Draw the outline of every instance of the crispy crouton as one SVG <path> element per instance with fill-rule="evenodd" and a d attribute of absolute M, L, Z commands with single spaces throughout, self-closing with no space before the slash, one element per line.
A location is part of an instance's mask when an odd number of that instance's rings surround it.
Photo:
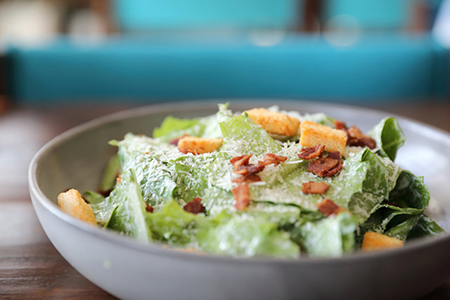
<path fill-rule="evenodd" d="M 188 136 L 185 136 L 178 141 L 178 148 L 180 152 L 187 153 L 191 153 L 195 155 L 200 154 L 209 153 L 219 149 L 223 143 L 223 139 L 215 138 L 204 138 Z"/>
<path fill-rule="evenodd" d="M 373 251 L 386 249 L 393 248 L 398 248 L 403 246 L 403 241 L 398 239 L 387 236 L 379 233 L 373 232 L 369 232 L 365 233 L 361 249 L 364 251 Z"/>
<path fill-rule="evenodd" d="M 301 123 L 301 137 L 300 142 L 303 147 L 314 147 L 319 144 L 324 145 L 325 147 L 325 151 L 331 152 L 338 151 L 341 156 L 343 156 L 345 151 L 345 147 L 347 142 L 347 135 L 345 131 L 335 129 L 309 121 L 305 121 Z"/>
<path fill-rule="evenodd" d="M 93 225 L 97 225 L 93 212 L 89 206 L 84 200 L 76 189 L 70 189 L 69 191 L 58 194 L 58 204 L 61 210 L 67 214 L 85 222 L 89 223 Z"/>
<path fill-rule="evenodd" d="M 298 119 L 282 113 L 276 112 L 271 111 L 265 108 L 255 108 L 247 111 L 246 112 L 248 115 L 256 124 L 261 125 L 266 132 L 270 134 L 281 135 L 289 137 L 297 134 L 299 129 L 300 123 Z"/>

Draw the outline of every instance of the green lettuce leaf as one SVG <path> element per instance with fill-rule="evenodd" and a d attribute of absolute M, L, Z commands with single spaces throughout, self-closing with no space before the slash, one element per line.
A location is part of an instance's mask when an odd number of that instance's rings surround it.
<path fill-rule="evenodd" d="M 429 192 L 424 183 L 422 178 L 416 176 L 407 170 L 401 171 L 394 188 L 390 191 L 388 202 L 379 205 L 368 221 L 361 225 L 361 230 L 360 235 L 363 236 L 365 232 L 372 231 L 385 234 L 402 240 L 406 239 L 409 233 L 416 225 L 424 211 L 428 205 L 430 197 Z"/>
<path fill-rule="evenodd" d="M 250 119 L 246 113 L 239 116 L 236 116 L 227 122 L 221 122 L 220 125 L 221 131 L 224 138 L 223 144 L 219 152 L 227 154 L 228 159 L 238 156 L 251 153 L 254 155 L 264 155 L 267 153 L 278 153 L 282 147 L 274 139 L 273 140 L 261 126 L 256 124 Z"/>
<path fill-rule="evenodd" d="M 150 213 L 146 215 L 146 221 L 152 233 L 153 240 L 166 242 L 172 245 L 185 245 L 191 243 L 195 234 L 194 228 L 195 228 L 194 220 L 198 217 L 191 213 L 186 212 L 179 204 L 174 201 L 168 201 L 164 206 L 160 212 Z"/>
<path fill-rule="evenodd" d="M 403 218 L 405 219 L 401 222 L 393 226 L 388 230 L 384 233 L 385 235 L 405 241 L 410 232 L 416 225 L 420 217 L 420 215 L 414 215 L 414 216 Z"/>
<path fill-rule="evenodd" d="M 369 134 L 375 141 L 378 148 L 378 154 L 384 157 L 387 157 L 394 161 L 398 150 L 404 143 L 406 139 L 403 132 L 398 123 L 397 118 L 389 117 L 384 119 L 371 130 Z"/>
<path fill-rule="evenodd" d="M 423 210 L 428 207 L 429 202 L 430 198 L 430 193 L 423 180 L 423 178 L 416 176 L 410 172 L 405 170 L 399 175 L 395 188 L 389 193 L 389 201 L 398 205 L 401 207 L 407 207 L 419 209 Z"/>
<path fill-rule="evenodd" d="M 204 127 L 199 124 L 199 118 L 191 119 L 182 119 L 176 118 L 172 116 L 169 116 L 165 118 L 160 127 L 156 127 L 153 132 L 153 137 L 158 138 L 166 136 L 165 140 L 169 141 L 171 139 L 176 138 L 184 134 L 188 134 L 194 136 L 199 136 L 204 132 Z"/>
<path fill-rule="evenodd" d="M 197 236 L 198 245 L 201 250 L 211 253 L 222 255 L 226 255 L 242 257 L 261 256 L 266 257 L 293 258 L 297 258 L 300 253 L 298 245 L 291 241 L 288 233 L 278 230 L 277 224 L 269 222 L 264 215 L 253 215 L 234 213 L 224 211 L 214 218 L 199 224 Z"/>
<path fill-rule="evenodd" d="M 439 225 L 430 218 L 424 214 L 420 214 L 417 224 L 412 228 L 407 237 L 408 241 L 410 239 L 422 238 L 426 237 L 427 238 L 433 237 L 437 235 L 441 234 L 445 232 Z"/>
<path fill-rule="evenodd" d="M 109 208 L 112 212 L 107 227 L 114 230 L 133 237 L 139 240 L 147 242 L 151 240 L 151 234 L 147 227 L 145 220 L 145 215 L 147 215 L 144 202 L 134 173 L 132 169 L 129 169 L 122 174 L 122 180 L 112 192 L 105 200 L 107 203 Z"/>
<path fill-rule="evenodd" d="M 164 154 L 172 151 L 178 153 L 175 147 L 167 149 L 167 145 L 159 140 L 146 137 L 138 136 L 128 133 L 123 141 L 118 142 L 118 156 L 122 169 L 133 169 L 145 202 L 152 206 L 157 206 L 162 203 L 168 201 L 173 200 L 173 195 L 177 186 L 172 177 L 173 170 L 168 166 L 167 159 Z"/>
<path fill-rule="evenodd" d="M 96 204 L 103 202 L 105 199 L 106 198 L 102 195 L 94 191 L 89 190 L 84 192 L 83 192 L 82 196 L 88 203 L 93 205 Z"/>
<path fill-rule="evenodd" d="M 163 142 L 168 142 L 173 139 L 178 138 L 185 135 L 208 138 L 217 138 L 221 137 L 221 132 L 219 124 L 221 122 L 228 121 L 232 115 L 231 111 L 227 109 L 228 107 L 228 103 L 225 104 L 218 104 L 219 110 L 215 115 L 213 115 L 201 118 L 191 119 L 180 119 L 170 116 L 166 117 L 161 126 L 154 129 L 153 134 L 153 138 L 160 138 Z"/>
<path fill-rule="evenodd" d="M 299 226 L 292 231 L 292 239 L 301 245 L 303 249 L 305 249 L 309 256 L 318 257 L 335 257 L 340 256 L 345 253 L 349 253 L 353 251 L 355 243 L 355 232 L 358 225 L 358 220 L 349 213 L 343 212 L 336 216 L 332 216 L 316 221 L 311 221 L 301 222 Z"/>
<path fill-rule="evenodd" d="M 288 228 L 295 224 L 299 220 L 301 212 L 300 208 L 296 206 L 286 205 L 276 205 L 272 203 L 256 202 L 251 202 L 246 209 L 246 213 L 255 217 L 258 215 L 262 216 L 267 219 L 271 223 L 275 223 L 281 228 Z"/>

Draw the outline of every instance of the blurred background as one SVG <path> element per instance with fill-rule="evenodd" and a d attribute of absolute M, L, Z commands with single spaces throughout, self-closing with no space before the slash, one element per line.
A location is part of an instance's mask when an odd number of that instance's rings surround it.
<path fill-rule="evenodd" d="M 110 101 L 146 103 L 188 99 L 225 98 L 283 98 L 352 103 L 419 101 L 440 101 L 449 99 L 450 81 L 450 2 L 445 0 L 176 0 L 0 0 L 0 103 L 4 106 L 14 103 L 52 103 Z"/>

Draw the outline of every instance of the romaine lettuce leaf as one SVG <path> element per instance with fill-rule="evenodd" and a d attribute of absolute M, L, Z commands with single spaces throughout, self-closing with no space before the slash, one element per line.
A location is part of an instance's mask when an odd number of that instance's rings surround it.
<path fill-rule="evenodd" d="M 426 215 L 422 213 L 419 217 L 417 224 L 412 228 L 407 237 L 408 240 L 413 239 L 427 237 L 427 238 L 435 236 L 445 232 L 439 225 Z"/>
<path fill-rule="evenodd" d="M 423 210 L 428 207 L 429 202 L 430 198 L 429 190 L 424 183 L 423 178 L 416 176 L 410 172 L 405 170 L 399 175 L 395 188 L 389 193 L 389 201 L 398 205 L 401 207 L 408 207 L 415 208 Z"/>
<path fill-rule="evenodd" d="M 278 230 L 277 224 L 271 222 L 263 215 L 254 215 L 234 213 L 224 211 L 214 218 L 199 224 L 197 236 L 198 245 L 201 250 L 211 253 L 222 255 L 228 255 L 241 257 L 262 256 L 266 256 L 284 258 L 297 258 L 300 253 L 298 245 L 291 241 L 288 233 Z"/>
<path fill-rule="evenodd" d="M 384 157 L 389 157 L 393 161 L 394 161 L 398 150 L 404 143 L 406 139 L 403 132 L 398 123 L 397 118 L 389 117 L 384 119 L 371 130 L 368 135 L 372 137 L 375 141 L 378 148 L 378 154 Z"/>
<path fill-rule="evenodd" d="M 178 132 L 183 132 L 188 131 L 197 133 L 194 136 L 201 133 L 204 129 L 203 127 L 199 125 L 199 118 L 191 119 L 182 119 L 176 118 L 172 116 L 169 116 L 165 118 L 160 127 L 156 127 L 153 131 L 153 138 L 157 138 L 165 136 L 173 132 L 177 132 L 171 135 L 175 138 L 182 135 L 182 133 L 178 136 Z"/>
<path fill-rule="evenodd" d="M 279 228 L 289 228 L 299 220 L 301 211 L 299 207 L 290 205 L 276 205 L 272 203 L 256 202 L 251 202 L 247 208 L 246 213 L 255 217 L 258 215 L 264 216 L 269 222 L 278 224 Z"/>
<path fill-rule="evenodd" d="M 147 242 L 151 240 L 151 234 L 147 227 L 145 220 L 146 211 L 144 202 L 134 173 L 131 168 L 123 173 L 121 181 L 109 196 L 105 200 L 109 205 L 111 211 L 112 209 L 111 217 L 108 223 L 107 227 L 114 230 L 133 237 L 139 240 Z"/>
<path fill-rule="evenodd" d="M 415 227 L 420 217 L 420 215 L 413 215 L 415 216 L 408 217 L 404 217 L 404 219 L 401 223 L 396 224 L 384 233 L 385 235 L 405 241 L 411 229 Z"/>
<path fill-rule="evenodd" d="M 403 170 L 398 177 L 395 187 L 391 191 L 387 202 L 379 205 L 376 210 L 367 221 L 361 225 L 361 237 L 366 232 L 373 231 L 385 234 L 402 240 L 406 239 L 411 229 L 415 227 L 417 223 L 422 217 L 420 217 L 427 206 L 430 198 L 429 192 L 422 179 L 407 171 Z"/>
<path fill-rule="evenodd" d="M 124 140 L 116 143 L 119 147 L 118 156 L 122 169 L 133 169 L 145 202 L 152 206 L 156 206 L 166 201 L 173 200 L 173 195 L 177 186 L 172 177 L 173 170 L 168 166 L 168 160 L 167 155 L 171 152 L 175 153 L 179 156 L 178 151 L 172 146 L 168 148 L 167 144 L 163 143 L 159 140 L 146 137 L 138 136 L 131 134 L 127 134 Z"/>
<path fill-rule="evenodd" d="M 88 203 L 89 204 L 96 204 L 104 201 L 105 199 L 106 198 L 102 195 L 94 191 L 89 190 L 84 192 L 83 191 L 82 198 L 85 199 Z"/>
<path fill-rule="evenodd" d="M 230 158 L 250 153 L 257 156 L 263 156 L 268 153 L 276 154 L 283 148 L 275 140 L 271 138 L 261 126 L 256 124 L 250 119 L 246 113 L 241 114 L 243 115 L 233 117 L 232 119 L 227 122 L 221 122 L 220 126 L 224 140 L 219 152 L 226 154 L 226 158 L 230 159 Z"/>
<path fill-rule="evenodd" d="M 195 224 L 194 220 L 198 217 L 191 213 L 186 212 L 179 204 L 174 201 L 170 201 L 165 203 L 165 204 L 161 211 L 146 214 L 146 221 L 152 233 L 153 240 L 167 242 L 172 245 L 184 245 L 192 242 L 195 234 L 194 228 Z"/>
<path fill-rule="evenodd" d="M 180 119 L 170 116 L 166 117 L 161 126 L 154 129 L 153 134 L 153 138 L 160 138 L 163 142 L 168 142 L 173 139 L 178 138 L 184 135 L 209 138 L 216 138 L 221 137 L 221 132 L 219 124 L 220 122 L 227 121 L 231 118 L 232 114 L 230 110 L 228 110 L 228 103 L 226 104 L 219 104 L 219 111 L 214 115 L 201 118 L 191 119 Z"/>
<path fill-rule="evenodd" d="M 341 256 L 342 254 L 352 252 L 355 244 L 355 231 L 358 225 L 358 219 L 346 212 L 335 215 L 316 221 L 308 221 L 300 223 L 300 225 L 292 231 L 292 239 L 297 242 L 305 249 L 309 256 L 318 257 L 332 257 Z"/>
<path fill-rule="evenodd" d="M 348 159 L 344 163 L 345 167 L 342 174 L 335 177 L 329 191 L 332 196 L 332 200 L 336 202 L 339 206 L 347 209 L 358 218 L 360 223 L 365 222 L 375 208 L 385 199 L 387 199 L 389 191 L 389 181 L 388 170 L 376 155 L 366 147 L 363 151 Z"/>

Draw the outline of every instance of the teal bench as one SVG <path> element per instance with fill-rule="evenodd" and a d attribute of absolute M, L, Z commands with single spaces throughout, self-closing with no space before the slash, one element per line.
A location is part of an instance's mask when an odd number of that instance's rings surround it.
<path fill-rule="evenodd" d="M 244 36 L 225 39 L 142 38 L 127 36 L 119 38 L 111 38 L 99 44 L 83 45 L 63 39 L 39 48 L 28 49 L 14 48 L 9 50 L 7 54 L 10 65 L 9 81 L 12 98 L 24 102 L 89 100 L 104 101 L 120 100 L 149 102 L 171 100 L 218 98 L 296 98 L 316 100 L 355 102 L 366 101 L 383 101 L 440 98 L 449 97 L 449 50 L 436 43 L 431 36 L 408 36 L 393 34 L 378 36 L 364 36 L 353 47 L 337 48 L 323 38 L 299 35 L 288 35 L 280 42 L 272 46 L 258 46 L 250 36 Z"/>

